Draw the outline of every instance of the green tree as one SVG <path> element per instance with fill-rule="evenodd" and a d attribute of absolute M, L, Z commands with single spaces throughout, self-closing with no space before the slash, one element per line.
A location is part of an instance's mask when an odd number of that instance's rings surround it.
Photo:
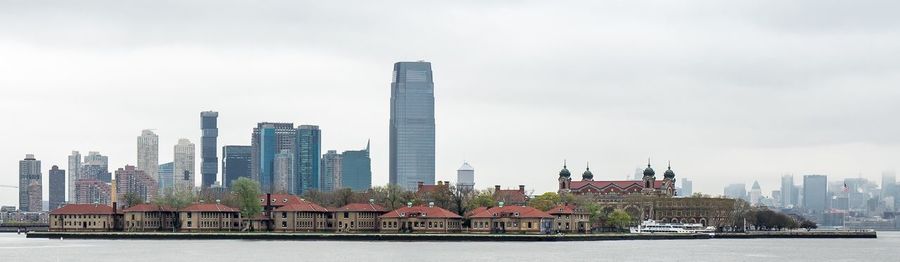
<path fill-rule="evenodd" d="M 542 211 L 547 211 L 560 203 L 561 199 L 560 195 L 554 192 L 547 192 L 543 194 L 536 196 L 528 201 L 528 206 L 538 209 Z"/>
<path fill-rule="evenodd" d="M 632 221 L 631 217 L 628 213 L 621 209 L 617 209 L 609 214 L 607 218 L 607 222 L 608 224 L 621 230 L 630 225 Z"/>
<path fill-rule="evenodd" d="M 251 218 L 261 213 L 262 211 L 262 207 L 259 203 L 258 197 L 261 193 L 259 184 L 255 181 L 242 177 L 233 182 L 232 191 L 237 198 L 241 212 L 241 215 L 245 218 Z"/>
<path fill-rule="evenodd" d="M 480 191 L 476 192 L 474 196 L 467 206 L 467 210 L 472 210 L 481 207 L 492 207 L 496 205 L 493 195 L 493 192 L 490 190 Z"/>
<path fill-rule="evenodd" d="M 122 201 L 124 201 L 125 206 L 128 207 L 132 207 L 141 204 L 145 203 L 144 202 L 143 198 L 141 197 L 137 194 L 133 192 L 128 192 L 123 195 L 123 197 Z"/>
<path fill-rule="evenodd" d="M 193 193 L 189 190 L 184 190 L 168 189 L 161 197 L 157 197 L 154 201 L 154 203 L 160 206 L 165 206 L 170 207 L 176 209 L 181 209 L 186 207 L 194 201 L 194 197 Z"/>

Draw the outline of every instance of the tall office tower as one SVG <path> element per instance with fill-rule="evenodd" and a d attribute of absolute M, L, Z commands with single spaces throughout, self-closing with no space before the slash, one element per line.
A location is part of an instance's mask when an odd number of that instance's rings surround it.
<path fill-rule="evenodd" d="M 68 156 L 68 172 L 69 172 L 67 180 L 68 184 L 67 189 L 67 199 L 68 203 L 75 203 L 75 181 L 79 179 L 82 174 L 81 168 L 82 162 L 81 155 L 79 151 L 72 151 L 72 154 Z"/>
<path fill-rule="evenodd" d="M 174 162 L 170 162 L 159 165 L 158 171 L 159 177 L 158 190 L 158 195 L 162 195 L 174 188 Z"/>
<path fill-rule="evenodd" d="M 231 186 L 234 181 L 241 177 L 244 177 L 250 179 L 252 153 L 251 155 L 252 147 L 250 146 L 241 146 L 232 145 L 228 146 L 224 146 L 222 150 L 222 167 L 223 175 L 222 180 L 223 186 L 227 188 Z"/>
<path fill-rule="evenodd" d="M 389 182 L 400 186 L 407 190 L 416 190 L 418 181 L 428 185 L 433 185 L 435 181 L 435 129 L 434 106 L 434 89 L 432 69 L 429 62 L 420 61 L 418 62 L 399 62 L 394 64 L 393 77 L 391 86 L 390 135 L 390 150 L 389 154 L 390 162 Z"/>
<path fill-rule="evenodd" d="M 112 190 L 110 184 L 94 179 L 81 179 L 75 182 L 76 192 L 75 203 L 80 204 L 92 204 L 94 203 L 107 205 L 111 205 L 111 196 Z"/>
<path fill-rule="evenodd" d="M 692 181 L 686 178 L 682 178 L 680 179 L 682 187 L 681 185 L 682 190 L 678 192 L 679 197 L 680 196 L 690 196 L 694 194 L 692 187 Z"/>
<path fill-rule="evenodd" d="M 340 181 L 341 181 L 342 161 L 342 156 L 335 150 L 329 150 L 326 154 L 322 156 L 321 163 L 322 168 L 321 179 L 319 183 L 321 192 L 332 192 L 337 189 L 341 188 Z"/>
<path fill-rule="evenodd" d="M 321 180 L 320 176 L 321 142 L 321 131 L 318 126 L 312 125 L 301 125 L 296 132 L 295 167 L 296 165 L 295 175 L 297 177 L 294 190 L 297 194 L 301 194 L 309 190 L 319 190 L 320 186 L 319 181 Z"/>
<path fill-rule="evenodd" d="M 640 167 L 636 168 L 633 174 L 633 180 L 638 181 L 642 180 L 643 178 L 643 170 L 645 169 L 639 166 Z"/>
<path fill-rule="evenodd" d="M 793 175 L 784 175 L 781 179 L 781 191 L 780 189 L 781 207 L 784 208 L 791 208 L 798 204 L 794 200 L 794 196 L 793 198 L 795 188 Z"/>
<path fill-rule="evenodd" d="M 98 152 L 90 151 L 88 155 L 84 157 L 84 161 L 80 167 L 80 174 L 78 174 L 78 179 L 95 179 L 107 183 L 111 183 L 111 174 L 108 167 L 108 157 L 102 155 Z"/>
<path fill-rule="evenodd" d="M 760 205 L 761 198 L 762 196 L 761 189 L 758 183 L 758 181 L 754 181 L 754 183 L 749 194 L 750 200 L 750 204 L 756 206 Z"/>
<path fill-rule="evenodd" d="M 27 154 L 24 160 L 19 160 L 19 210 L 26 212 L 38 212 L 42 211 L 42 184 L 41 161 L 35 159 L 34 154 Z"/>
<path fill-rule="evenodd" d="M 273 191 L 276 193 L 291 193 L 294 187 L 293 184 L 293 179 L 294 171 L 293 173 L 294 162 L 292 150 L 282 150 L 275 155 L 273 166 Z"/>
<path fill-rule="evenodd" d="M 827 177 L 823 175 L 806 175 L 803 179 L 803 192 L 802 196 L 803 200 L 803 208 L 815 214 L 821 214 L 826 209 L 827 191 Z"/>
<path fill-rule="evenodd" d="M 203 188 L 207 188 L 216 182 L 218 173 L 217 143 L 218 131 L 217 124 L 218 112 L 210 111 L 201 112 L 201 128 L 202 132 L 201 145 L 201 160 L 202 158 L 201 168 L 202 180 L 201 185 Z"/>
<path fill-rule="evenodd" d="M 137 170 L 134 166 L 126 165 L 126 166 L 115 171 L 115 188 L 117 204 L 122 206 L 129 205 L 133 206 L 136 203 L 126 203 L 127 198 L 124 196 L 127 194 L 132 194 L 143 202 L 146 203 L 152 202 L 157 194 L 158 190 L 156 181 L 154 180 L 142 170 Z"/>
<path fill-rule="evenodd" d="M 342 187 L 349 188 L 354 191 L 363 192 L 371 188 L 372 182 L 372 178 L 370 152 L 370 145 L 369 142 L 364 150 L 355 150 L 345 151 L 341 154 L 343 158 L 342 161 L 342 173 L 340 183 Z"/>
<path fill-rule="evenodd" d="M 195 185 L 195 145 L 188 140 L 189 139 L 179 139 L 178 144 L 174 146 L 174 186 L 181 190 L 192 190 Z"/>
<path fill-rule="evenodd" d="M 474 178 L 475 172 L 474 168 L 465 161 L 462 166 L 457 170 L 457 189 L 462 191 L 471 192 L 474 188 L 475 182 Z"/>
<path fill-rule="evenodd" d="M 66 182 L 66 171 L 59 169 L 57 165 L 53 165 L 49 172 L 49 211 L 52 211 L 64 205 L 65 201 L 66 189 L 65 190 Z"/>
<path fill-rule="evenodd" d="M 294 129 L 292 123 L 276 123 L 265 122 L 258 123 L 257 127 L 253 129 L 253 133 L 251 139 L 251 175 L 253 179 L 260 183 L 261 189 L 264 193 L 273 193 L 272 189 L 274 162 L 274 155 L 283 150 L 294 150 L 296 138 L 296 129 Z"/>
<path fill-rule="evenodd" d="M 746 189 L 746 185 L 742 183 L 739 183 L 735 184 L 731 184 L 724 188 L 724 195 L 729 198 L 737 199 L 748 200 L 748 195 Z"/>
<path fill-rule="evenodd" d="M 148 175 L 152 177 L 155 181 L 159 181 L 158 172 L 159 161 L 158 160 L 158 137 L 152 130 L 143 130 L 141 136 L 137 137 L 137 169 L 142 170 Z"/>
<path fill-rule="evenodd" d="M 895 195 L 897 184 L 895 171 L 890 171 L 882 171 L 881 191 L 882 189 L 881 194 L 883 198 Z"/>

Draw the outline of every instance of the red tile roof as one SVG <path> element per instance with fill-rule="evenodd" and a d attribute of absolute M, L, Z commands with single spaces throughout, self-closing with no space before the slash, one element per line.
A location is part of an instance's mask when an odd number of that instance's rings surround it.
<path fill-rule="evenodd" d="M 277 208 L 273 211 L 290 212 L 329 212 L 329 210 L 317 204 L 307 201 L 298 199 L 297 198 L 298 202 L 294 203 L 290 203 Z"/>
<path fill-rule="evenodd" d="M 423 206 L 404 207 L 391 211 L 379 217 L 382 218 L 392 218 L 413 217 L 436 218 L 462 218 L 462 217 L 451 211 L 438 207 L 430 207 L 422 205 Z"/>
<path fill-rule="evenodd" d="M 89 204 L 68 204 L 51 212 L 50 215 L 113 215 L 113 207 L 105 205 Z"/>
<path fill-rule="evenodd" d="M 507 203 L 522 203 L 526 202 L 527 198 L 524 192 L 516 189 L 510 190 L 499 190 L 495 191 L 496 198 L 500 201 L 503 201 Z"/>
<path fill-rule="evenodd" d="M 643 181 L 637 180 L 633 180 L 629 181 L 571 181 L 570 186 L 571 190 L 576 190 L 590 185 L 601 189 L 608 187 L 615 187 L 621 189 L 625 189 L 631 187 L 636 187 L 643 188 Z M 652 187 L 658 189 L 662 187 L 662 180 L 655 180 Z"/>
<path fill-rule="evenodd" d="M 155 212 L 159 211 L 166 212 L 171 212 L 176 211 L 176 209 L 168 206 L 152 204 L 140 204 L 126 209 L 125 208 L 124 212 Z"/>
<path fill-rule="evenodd" d="M 573 214 L 575 213 L 574 206 L 566 205 L 558 205 L 548 210 L 548 213 L 552 215 L 561 214 Z"/>
<path fill-rule="evenodd" d="M 531 207 L 523 206 L 505 206 L 501 207 L 494 207 L 475 214 L 470 217 L 473 218 L 486 218 L 503 217 L 508 216 L 508 217 L 531 218 L 554 218 L 550 214 Z"/>
<path fill-rule="evenodd" d="M 181 210 L 187 212 L 241 212 L 237 209 L 220 204 L 213 204 L 195 203 Z"/>
<path fill-rule="evenodd" d="M 487 207 L 478 207 L 474 209 L 467 212 L 466 215 L 468 217 L 472 216 L 473 215 L 484 211 L 487 210 Z"/>
<path fill-rule="evenodd" d="M 304 201 L 299 197 L 295 195 L 287 194 L 271 194 L 271 205 L 277 207 L 283 206 L 291 204 L 302 204 Z M 260 205 L 265 206 L 266 204 L 266 196 L 267 195 L 263 194 L 258 196 L 259 201 Z"/>
<path fill-rule="evenodd" d="M 335 211 L 350 212 L 383 212 L 381 213 L 387 212 L 387 209 L 382 206 L 376 204 L 366 203 L 351 203 L 335 210 Z"/>

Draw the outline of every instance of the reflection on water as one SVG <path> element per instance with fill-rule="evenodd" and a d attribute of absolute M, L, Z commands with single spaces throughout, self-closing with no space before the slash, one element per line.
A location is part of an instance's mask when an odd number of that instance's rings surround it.
<path fill-rule="evenodd" d="M 517 261 L 661 261 L 898 261 L 900 242 L 900 232 L 879 232 L 879 239 L 738 239 L 566 242 L 349 242 L 323 241 L 258 241 L 236 240 L 89 240 L 25 239 L 24 235 L 0 234 L 0 258 L 4 261 L 155 261 L 339 261 Z"/>

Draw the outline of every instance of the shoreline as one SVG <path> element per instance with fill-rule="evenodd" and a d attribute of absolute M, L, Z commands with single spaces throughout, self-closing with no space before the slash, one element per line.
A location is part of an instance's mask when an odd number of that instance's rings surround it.
<path fill-rule="evenodd" d="M 382 233 L 358 233 L 348 234 L 326 233 L 256 233 L 234 232 L 204 233 L 137 232 L 31 232 L 27 234 L 26 238 L 69 239 L 143 240 L 279 240 L 302 241 L 436 241 L 452 242 L 469 241 L 485 242 L 489 241 L 512 242 L 584 241 L 658 240 L 683 240 L 728 239 L 791 238 L 800 239 L 866 239 L 877 238 L 877 233 L 873 231 L 867 232 L 827 231 L 829 232 L 790 232 L 718 233 L 713 236 L 705 234 L 575 234 L 553 235 L 475 234 L 404 234 Z"/>

